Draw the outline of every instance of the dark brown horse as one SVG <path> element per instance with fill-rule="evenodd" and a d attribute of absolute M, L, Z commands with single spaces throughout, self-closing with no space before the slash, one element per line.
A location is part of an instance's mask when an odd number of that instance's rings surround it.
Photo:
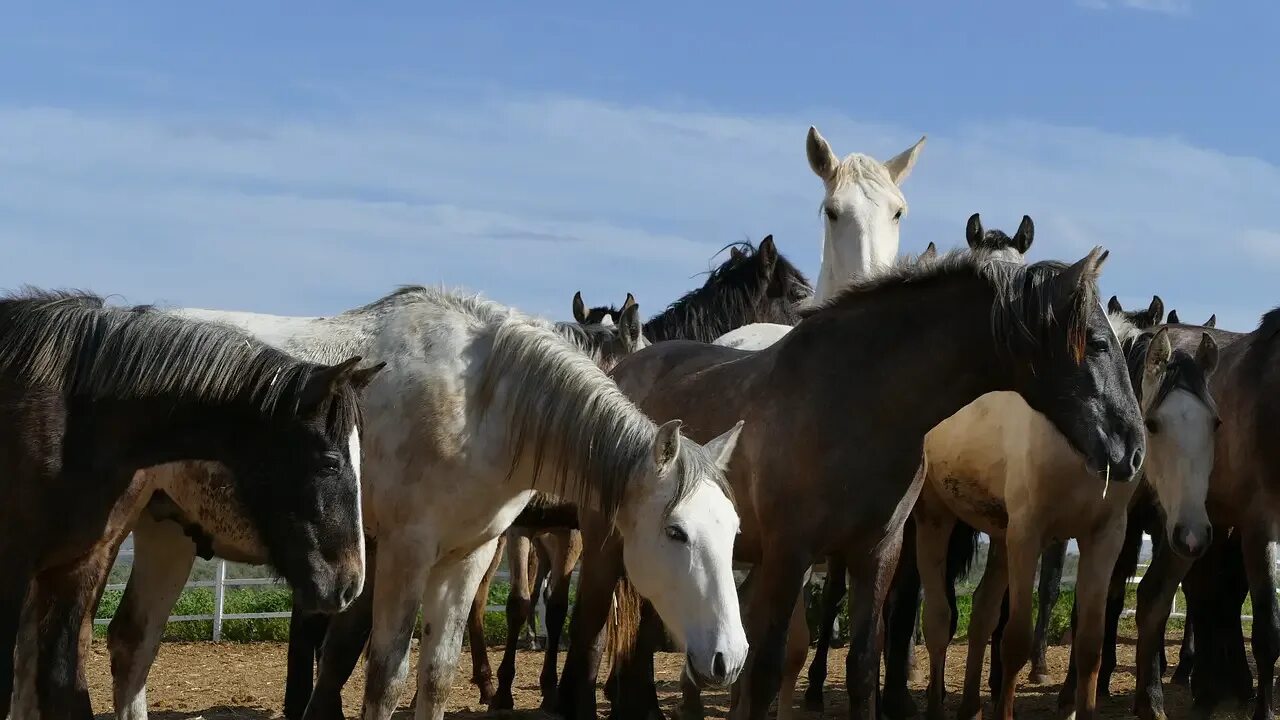
<path fill-rule="evenodd" d="M 1109 470 L 1113 479 L 1131 477 L 1142 462 L 1143 442 L 1139 415 L 1120 348 L 1096 298 L 1096 277 L 1105 256 L 1099 248 L 1073 266 L 1047 262 L 1027 267 L 995 260 L 986 253 L 953 253 L 932 262 L 903 264 L 870 281 L 856 285 L 816 310 L 775 345 L 754 353 L 685 342 L 660 343 L 631 356 L 614 370 L 620 386 L 654 417 L 681 415 L 695 438 L 727 416 L 748 421 L 730 474 L 743 523 L 734 555 L 756 565 L 745 607 L 750 653 L 735 696 L 733 717 L 762 718 L 778 691 L 787 631 L 807 568 L 817 556 L 843 553 L 854 583 L 847 675 L 851 717 L 875 718 L 882 603 L 898 558 L 904 522 L 920 490 L 924 433 L 980 395 L 1002 389 L 1020 392 L 1032 406 L 1050 418 L 1099 472 Z M 584 521 L 584 546 L 606 572 L 590 578 L 584 561 L 573 631 L 573 645 L 590 643 L 602 625 L 619 572 L 619 545 Z M 562 714 L 575 719 L 594 716 L 594 695 L 567 661 L 561 689 Z M 621 690 L 628 706 L 642 706 L 648 698 Z M 652 653 L 641 642 L 635 653 Z"/>
<path fill-rule="evenodd" d="M 99 596 L 116 549 L 137 512 L 156 489 L 202 498 L 213 506 L 236 506 L 250 521 L 275 566 L 291 581 L 299 604 L 332 612 L 347 606 L 361 592 L 366 566 L 359 508 L 360 416 L 357 392 L 380 368 L 355 370 L 359 357 L 331 367 L 302 362 L 227 328 L 174 318 L 146 308 L 109 308 L 92 295 L 32 292 L 0 300 L 0 466 L 5 470 L 0 497 L 0 661 L 0 716 L 8 715 L 14 675 L 15 636 L 29 589 L 37 655 L 35 695 L 21 713 L 60 718 L 93 717 L 80 655 L 86 622 Z M 212 460 L 233 470 L 234 481 L 217 487 L 156 488 L 138 477 L 138 469 L 181 460 Z"/>

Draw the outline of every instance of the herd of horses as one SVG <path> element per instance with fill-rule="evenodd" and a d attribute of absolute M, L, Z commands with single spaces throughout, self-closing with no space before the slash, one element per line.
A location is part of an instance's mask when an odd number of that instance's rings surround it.
<path fill-rule="evenodd" d="M 334 317 L 284 317 L 225 311 L 110 306 L 92 293 L 25 290 L 0 300 L 0 520 L 6 529 L 0 541 L 0 717 L 92 718 L 84 665 L 95 609 L 120 542 L 134 533 L 134 567 L 107 636 L 117 717 L 147 718 L 146 678 L 167 619 L 198 555 L 275 566 L 295 592 L 284 713 L 290 720 L 342 718 L 341 689 L 365 656 L 364 719 L 387 720 L 406 689 L 411 638 L 422 612 L 415 716 L 441 719 L 467 631 L 475 683 L 491 709 L 512 708 L 516 644 L 542 583 L 549 583 L 542 707 L 571 720 L 596 718 L 599 665 L 608 654 L 611 717 L 660 719 L 653 656 L 668 641 L 684 650 L 682 718 L 700 718 L 702 688 L 731 686 L 732 718 L 790 717 L 810 640 L 800 592 L 814 566 L 826 564 L 823 615 L 803 705 L 821 710 L 834 614 L 847 593 L 850 640 L 845 677 L 851 718 L 905 718 L 920 712 L 906 689 L 921 606 L 929 672 L 925 716 L 944 716 L 946 657 L 957 623 L 955 583 L 973 561 L 980 532 L 992 540 L 972 611 L 959 718 L 982 716 L 982 665 L 991 646 L 990 691 L 999 717 L 1012 719 L 1019 673 L 1031 660 L 1031 682 L 1043 682 L 1046 621 L 1058 593 L 1067 538 L 1080 546 L 1069 671 L 1058 704 L 1078 717 L 1095 717 L 1115 667 L 1116 627 L 1144 531 L 1154 539 L 1153 558 L 1139 585 L 1136 714 L 1163 718 L 1164 635 L 1173 595 L 1182 584 L 1189 616 L 1176 681 L 1190 682 L 1198 710 L 1208 712 L 1226 696 L 1255 701 L 1254 718 L 1272 718 L 1273 670 L 1280 646 L 1271 544 L 1280 479 L 1280 445 L 1269 439 L 1280 418 L 1280 311 L 1268 312 L 1250 334 L 1178 322 L 1158 298 L 1139 312 L 1099 301 L 1099 276 L 1109 253 L 1098 247 L 1073 263 L 1025 261 L 1036 231 L 1028 216 L 1011 236 L 970 217 L 963 247 L 899 258 L 899 229 L 908 208 L 902 189 L 925 139 L 885 163 L 857 153 L 841 159 L 812 127 L 806 157 L 823 185 L 824 248 L 816 287 L 781 254 L 773 238 L 735 245 L 705 283 L 645 322 L 632 295 L 618 308 L 573 300 L 573 321 L 550 322 L 475 296 L 411 286 Z M 495 679 L 483 647 L 483 612 L 504 545 L 511 575 L 507 647 Z M 1257 686 L 1245 652 L 1239 607 L 1251 595 Z M 574 567 L 580 568 L 563 669 L 558 659 Z M 1032 624 L 1039 565 L 1039 623 Z"/>

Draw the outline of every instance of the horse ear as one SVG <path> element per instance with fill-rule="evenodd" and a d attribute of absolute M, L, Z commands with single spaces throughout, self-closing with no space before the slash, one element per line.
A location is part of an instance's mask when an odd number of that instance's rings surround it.
<path fill-rule="evenodd" d="M 1144 362 L 1144 382 L 1149 381 L 1153 382 L 1157 381 L 1163 376 L 1173 351 L 1167 327 L 1162 327 L 1155 335 L 1149 344 Z"/>
<path fill-rule="evenodd" d="M 572 305 L 572 312 L 575 321 L 580 324 L 587 324 L 587 312 L 580 290 L 574 294 Z"/>
<path fill-rule="evenodd" d="M 681 441 L 681 431 L 682 421 L 677 419 L 666 422 L 658 428 L 654 443 L 654 461 L 660 472 L 665 472 L 678 455 Z"/>
<path fill-rule="evenodd" d="M 620 313 L 624 313 L 630 308 L 637 305 L 637 303 L 632 293 L 629 292 L 627 295 L 625 300 L 619 311 Z"/>
<path fill-rule="evenodd" d="M 300 392 L 298 402 L 298 413 L 303 414 L 310 414 L 314 412 L 337 391 L 341 384 L 350 380 L 356 366 L 362 358 L 358 355 L 336 365 L 322 367 L 313 371 Z"/>
<path fill-rule="evenodd" d="M 629 294 L 628 299 L 629 304 L 624 304 L 624 308 L 621 312 L 618 323 L 618 332 L 623 341 L 627 353 L 633 352 L 639 348 L 639 342 L 642 331 L 642 325 L 639 319 L 639 306 Z"/>
<path fill-rule="evenodd" d="M 384 361 L 366 368 L 354 370 L 349 377 L 352 385 L 357 391 L 361 391 L 365 389 L 377 374 L 385 368 L 387 363 Z"/>
<path fill-rule="evenodd" d="M 1164 305 L 1162 299 L 1157 295 L 1153 295 L 1153 299 L 1148 309 L 1150 317 L 1150 326 L 1160 325 L 1163 320 L 1164 316 Z"/>
<path fill-rule="evenodd" d="M 1107 309 L 1109 314 L 1118 314 L 1123 312 L 1123 308 L 1118 299 L 1114 294 L 1108 301 Z"/>
<path fill-rule="evenodd" d="M 966 241 L 971 249 L 976 249 L 980 246 L 978 244 L 984 236 L 984 229 L 981 222 L 979 213 L 973 213 L 967 221 L 966 230 Z"/>
<path fill-rule="evenodd" d="M 931 260 L 936 259 L 937 253 L 937 248 L 935 243 L 931 241 L 926 248 L 924 252 L 920 254 L 918 260 Z"/>
<path fill-rule="evenodd" d="M 730 257 L 731 261 L 736 262 L 742 260 L 746 255 L 737 247 L 735 246 L 730 248 Z"/>
<path fill-rule="evenodd" d="M 1034 238 L 1034 225 L 1030 215 L 1024 215 L 1020 224 L 1012 240 L 1013 245 L 1019 253 L 1025 255 L 1032 245 Z"/>
<path fill-rule="evenodd" d="M 1097 245 L 1083 258 L 1065 270 L 1060 277 L 1063 290 L 1068 297 L 1078 297 L 1082 291 L 1096 283 L 1102 268 L 1110 252 Z"/>
<path fill-rule="evenodd" d="M 761 274 L 768 276 L 772 275 L 779 255 L 772 235 L 770 234 L 763 239 L 760 244 L 757 253 L 761 258 Z"/>
<path fill-rule="evenodd" d="M 825 182 L 833 177 L 839 164 L 838 159 L 827 142 L 814 126 L 809 127 L 806 143 L 806 152 L 810 166 L 813 172 Z"/>
<path fill-rule="evenodd" d="M 1218 345 L 1209 333 L 1202 333 L 1202 339 L 1197 349 L 1195 359 L 1197 364 L 1205 375 L 1206 379 L 1212 375 L 1218 365 L 1219 355 Z"/>
<path fill-rule="evenodd" d="M 1215 328 L 1217 319 L 1216 318 L 1216 314 L 1212 314 L 1209 318 L 1205 323 L 1203 327 L 1210 328 Z"/>
<path fill-rule="evenodd" d="M 731 429 L 707 443 L 704 448 L 722 472 L 728 470 L 730 460 L 734 451 L 744 424 L 744 420 L 739 420 Z"/>
<path fill-rule="evenodd" d="M 900 186 L 910 174 L 915 164 L 919 154 L 926 142 L 927 136 L 922 136 L 914 145 L 884 163 L 894 183 Z"/>
<path fill-rule="evenodd" d="M 1180 322 L 1176 309 L 1174 309 L 1169 312 L 1167 320 L 1167 324 L 1180 324 Z"/>

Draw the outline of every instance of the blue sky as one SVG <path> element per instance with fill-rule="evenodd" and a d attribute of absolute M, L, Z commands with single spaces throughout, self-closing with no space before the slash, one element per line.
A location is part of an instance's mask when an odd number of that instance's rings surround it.
<path fill-rule="evenodd" d="M 980 3 L 778 3 L 505 4 L 380 3 L 373 7 L 323 2 L 188 4 L 158 3 L 6 4 L 0 42 L 0 284 L 92 288 L 127 300 L 293 314 L 329 314 L 366 302 L 405 282 L 467 287 L 538 313 L 567 318 L 575 289 L 592 302 L 617 302 L 633 291 L 648 315 L 696 284 L 719 247 L 773 233 L 783 252 L 813 276 L 818 269 L 821 185 L 804 162 L 804 131 L 816 123 L 840 154 L 861 150 L 884 160 L 926 133 L 930 140 L 904 189 L 912 209 L 903 226 L 903 249 L 958 245 L 967 215 L 978 210 L 988 225 L 1012 229 L 1024 212 L 1037 220 L 1036 258 L 1076 259 L 1096 243 L 1114 251 L 1103 278 L 1104 294 L 1145 305 L 1154 291 L 1189 320 L 1217 311 L 1223 327 L 1251 330 L 1261 312 L 1280 302 L 1280 140 L 1275 136 L 1277 55 L 1270 34 L 1280 23 L 1277 3 L 1188 0 L 1006 0 Z"/>

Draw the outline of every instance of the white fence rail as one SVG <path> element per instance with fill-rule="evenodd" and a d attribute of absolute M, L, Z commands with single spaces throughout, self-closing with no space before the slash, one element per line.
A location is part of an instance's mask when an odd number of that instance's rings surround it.
<path fill-rule="evenodd" d="M 214 580 L 188 580 L 183 589 L 213 588 L 213 613 L 207 614 L 170 616 L 167 621 L 171 623 L 206 621 L 212 621 L 212 640 L 221 641 L 224 621 L 283 618 L 289 618 L 292 614 L 287 611 L 251 613 L 225 613 L 227 589 L 231 589 L 255 586 L 285 586 L 283 579 L 272 577 L 250 578 L 227 578 L 227 561 L 217 559 Z M 121 548 L 117 559 L 126 559 L 134 557 L 131 535 Z M 545 613 L 543 603 L 538 603 L 537 617 L 539 630 L 545 627 Z M 106 585 L 107 591 L 123 591 L 126 586 L 123 582 Z M 486 612 L 497 612 L 506 610 L 504 605 L 490 605 L 486 607 Z M 510 581 L 506 569 L 500 569 L 496 574 L 496 579 Z M 112 618 L 95 618 L 94 624 L 100 626 L 108 625 Z"/>

